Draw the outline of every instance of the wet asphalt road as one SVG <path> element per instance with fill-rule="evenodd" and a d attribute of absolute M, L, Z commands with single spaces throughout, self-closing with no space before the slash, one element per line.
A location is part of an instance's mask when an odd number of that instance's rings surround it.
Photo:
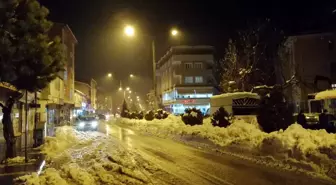
<path fill-rule="evenodd" d="M 161 179 L 165 184 L 202 185 L 302 185 L 336 184 L 317 178 L 313 178 L 305 175 L 264 166 L 258 165 L 254 163 L 231 156 L 221 154 L 211 151 L 197 148 L 186 145 L 172 140 L 142 135 L 130 129 L 119 125 L 113 121 L 108 124 L 101 123 L 99 127 L 98 131 L 111 136 L 117 140 L 126 148 L 136 153 L 146 160 L 150 161 L 159 166 L 164 173 L 151 177 Z"/>

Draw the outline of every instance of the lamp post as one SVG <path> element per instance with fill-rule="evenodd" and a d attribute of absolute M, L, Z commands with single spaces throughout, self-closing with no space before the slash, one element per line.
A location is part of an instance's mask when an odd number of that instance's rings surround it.
<path fill-rule="evenodd" d="M 156 110 L 158 107 L 157 100 L 156 83 L 156 53 L 155 38 L 152 36 L 151 36 L 144 34 L 144 35 L 149 37 L 153 41 L 151 41 L 152 59 L 152 63 L 153 81 L 153 86 L 154 94 L 155 98 L 154 107 Z M 124 29 L 124 33 L 129 37 L 134 37 L 135 33 L 135 30 L 133 26 L 129 25 L 127 25 Z M 170 33 L 173 37 L 177 37 L 179 35 L 179 31 L 177 29 L 173 28 Z"/>

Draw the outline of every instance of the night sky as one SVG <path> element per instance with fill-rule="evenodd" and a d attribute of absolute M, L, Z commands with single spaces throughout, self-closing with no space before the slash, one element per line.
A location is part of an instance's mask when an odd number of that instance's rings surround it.
<path fill-rule="evenodd" d="M 162 56 L 169 46 L 180 44 L 197 44 L 212 45 L 216 47 L 218 58 L 223 54 L 227 39 L 238 30 L 243 29 L 249 24 L 257 20 L 268 18 L 275 22 L 277 26 L 289 33 L 305 32 L 330 26 L 336 26 L 335 16 L 331 14 L 336 8 L 336 0 L 326 1 L 322 0 L 302 1 L 304 0 L 252 1 L 233 0 L 229 1 L 221 0 L 214 1 L 210 0 L 205 1 L 201 0 L 171 0 L 167 1 L 159 0 L 58 0 L 40 0 L 40 2 L 50 10 L 50 19 L 55 22 L 60 22 L 68 24 L 79 41 L 76 50 L 76 77 L 80 78 L 87 77 L 93 77 L 101 82 L 106 73 L 112 72 L 117 80 L 122 79 L 126 83 L 127 75 L 132 73 L 140 77 L 133 85 L 135 90 L 141 93 L 147 92 L 151 86 L 151 68 L 150 37 L 138 35 L 143 34 L 154 36 L 157 44 L 157 59 Z M 123 36 L 123 28 L 125 24 L 131 24 L 136 26 L 138 34 L 135 38 L 131 39 Z M 170 27 L 176 27 L 183 33 L 179 39 L 173 39 L 168 36 Z"/>

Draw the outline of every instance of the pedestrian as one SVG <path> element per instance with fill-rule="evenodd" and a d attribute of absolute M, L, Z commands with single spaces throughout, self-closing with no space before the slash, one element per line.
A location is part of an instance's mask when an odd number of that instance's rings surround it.
<path fill-rule="evenodd" d="M 328 119 L 327 112 L 328 112 L 325 108 L 319 116 L 319 121 L 321 130 L 322 129 L 327 129 L 328 125 Z"/>
<path fill-rule="evenodd" d="M 307 128 L 307 122 L 306 117 L 303 112 L 303 110 L 300 110 L 299 114 L 297 116 L 297 123 L 301 125 L 303 128 Z"/>

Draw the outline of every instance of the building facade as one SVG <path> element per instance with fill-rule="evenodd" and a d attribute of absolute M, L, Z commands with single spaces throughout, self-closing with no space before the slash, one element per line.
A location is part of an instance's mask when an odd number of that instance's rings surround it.
<path fill-rule="evenodd" d="M 186 108 L 196 107 L 205 113 L 210 107 L 210 98 L 214 92 L 214 78 L 212 70 L 214 63 L 214 48 L 211 46 L 177 46 L 172 48 L 157 62 L 157 95 L 159 95 L 161 104 L 166 110 L 175 114 L 182 114 Z"/>
<path fill-rule="evenodd" d="M 76 89 L 75 88 L 75 92 L 74 96 L 75 100 L 75 106 L 74 104 L 75 109 L 73 113 L 74 118 L 75 117 L 78 117 L 79 115 L 83 115 L 87 114 L 89 106 L 88 101 L 89 103 L 89 94 L 85 94 L 82 92 Z"/>
<path fill-rule="evenodd" d="M 49 32 L 49 36 L 52 38 L 59 37 L 64 47 L 64 56 L 65 58 L 64 71 L 60 72 L 57 78 L 50 83 L 46 88 L 42 90 L 41 95 L 40 101 L 41 107 L 41 121 L 46 121 L 50 125 L 59 124 L 62 122 L 71 122 L 74 106 L 74 75 L 75 47 L 77 43 L 77 40 L 68 25 L 60 23 L 55 23 Z"/>
<path fill-rule="evenodd" d="M 282 68 L 277 70 L 278 72 L 277 76 L 281 76 L 284 75 L 286 79 L 290 79 L 295 73 L 298 78 L 299 82 L 297 85 L 291 86 L 286 90 L 286 95 L 289 100 L 295 107 L 296 111 L 303 110 L 308 110 L 308 103 L 307 105 L 308 96 L 317 92 L 332 88 L 336 81 L 336 47 L 335 49 L 336 35 L 333 33 L 320 33 L 316 34 L 312 34 L 293 36 L 289 37 L 285 43 L 286 55 L 285 60 L 281 63 Z M 278 79 L 279 83 L 284 83 L 284 80 Z"/>
<path fill-rule="evenodd" d="M 79 91 L 85 95 L 86 95 L 87 99 L 86 111 L 87 111 L 90 113 L 95 113 L 95 112 L 97 108 L 97 84 L 95 80 L 91 79 L 89 80 L 75 81 L 75 88 L 78 92 Z"/>

